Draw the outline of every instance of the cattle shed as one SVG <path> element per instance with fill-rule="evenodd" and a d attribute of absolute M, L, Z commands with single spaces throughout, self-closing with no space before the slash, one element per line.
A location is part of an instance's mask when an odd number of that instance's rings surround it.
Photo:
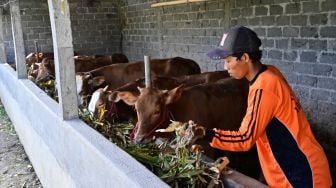
<path fill-rule="evenodd" d="M 203 71 L 223 70 L 223 62 L 210 60 L 206 55 L 209 50 L 217 46 L 222 35 L 230 26 L 245 25 L 256 31 L 262 40 L 263 63 L 276 65 L 284 74 L 298 97 L 308 117 L 317 138 L 324 148 L 328 157 L 334 182 L 336 181 L 336 141 L 335 137 L 336 131 L 336 0 L 209 0 L 202 2 L 189 2 L 168 6 L 151 7 L 154 3 L 169 2 L 174 0 L 63 0 L 0 0 L 0 97 L 16 127 L 21 140 L 42 182 L 51 187 L 58 185 L 83 187 L 94 184 L 94 178 L 85 179 L 87 174 L 79 169 L 73 169 L 72 162 L 79 166 L 84 165 L 101 169 L 105 166 L 118 171 L 122 169 L 127 173 L 121 173 L 115 178 L 101 182 L 101 187 L 113 184 L 136 187 L 143 187 L 154 181 L 153 187 L 166 185 L 122 151 L 102 138 L 96 132 L 92 132 L 76 117 L 62 120 L 57 115 L 62 113 L 57 104 L 20 73 L 16 76 L 14 71 L 4 62 L 14 63 L 15 56 L 14 43 L 19 47 L 20 31 L 13 40 L 12 23 L 18 23 L 11 16 L 10 3 L 18 3 L 23 42 L 20 49 L 25 55 L 35 51 L 35 41 L 40 51 L 47 52 L 54 51 L 51 20 L 48 2 L 60 3 L 60 11 L 70 12 L 70 22 L 65 24 L 64 28 L 71 27 L 71 40 L 61 47 L 60 52 L 72 50 L 84 54 L 110 54 L 121 51 L 131 60 L 142 60 L 144 55 L 159 58 L 179 56 L 196 60 Z M 98 175 L 112 176 L 117 173 L 102 170 Z M 49 167 L 39 164 L 42 157 L 50 162 Z M 113 166 L 109 162 L 121 159 L 125 160 L 117 166 Z M 96 167 L 89 163 L 98 158 L 102 161 Z M 54 173 L 58 174 L 54 181 L 46 183 Z M 78 184 L 74 181 L 77 177 L 87 184 Z M 73 156 L 71 152 L 78 152 L 83 156 Z M 64 184 L 57 182 L 60 178 L 66 180 Z M 40 148 L 37 152 L 28 148 Z M 94 156 L 88 155 L 98 149 Z M 115 158 L 111 157 L 114 153 L 119 153 Z M 61 78 L 60 82 L 69 83 Z M 129 175 L 135 181 L 129 181 Z M 67 99 L 62 102 L 67 106 Z M 64 169 L 69 170 L 69 174 L 65 173 Z M 51 171 L 53 165 L 58 167 Z M 70 83 L 69 88 L 75 89 Z M 28 132 L 26 126 L 31 127 Z M 62 127 L 61 131 L 56 127 Z M 140 168 L 142 173 L 137 172 Z M 66 91 L 62 91 L 64 96 Z M 67 156 L 71 156 L 67 161 Z"/>

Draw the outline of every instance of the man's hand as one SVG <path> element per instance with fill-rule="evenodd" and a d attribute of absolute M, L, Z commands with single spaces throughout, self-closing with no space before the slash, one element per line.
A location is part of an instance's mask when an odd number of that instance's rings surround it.
<path fill-rule="evenodd" d="M 184 141 L 185 141 L 186 145 L 190 145 L 195 143 L 196 141 L 196 140 L 200 139 L 204 137 L 206 132 L 204 127 L 202 126 L 197 125 L 192 122 L 189 121 L 189 122 L 179 129 L 179 134 Z"/>

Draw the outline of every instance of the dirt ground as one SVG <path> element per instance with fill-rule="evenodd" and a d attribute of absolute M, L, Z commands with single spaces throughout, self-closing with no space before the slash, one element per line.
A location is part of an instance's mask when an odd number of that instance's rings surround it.
<path fill-rule="evenodd" d="M 12 124 L 5 111 L 0 100 L 0 188 L 41 188 L 42 186 L 38 178 L 35 173 L 33 168 L 16 134 Z"/>

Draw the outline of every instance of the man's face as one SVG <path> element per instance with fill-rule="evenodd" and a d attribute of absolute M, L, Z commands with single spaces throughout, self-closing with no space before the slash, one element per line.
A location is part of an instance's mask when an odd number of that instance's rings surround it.
<path fill-rule="evenodd" d="M 236 79 L 240 79 L 245 77 L 248 74 L 249 70 L 248 62 L 246 60 L 246 56 L 245 54 L 239 59 L 241 60 L 236 59 L 238 58 L 233 56 L 228 56 L 228 57 L 224 59 L 224 69 L 227 70 L 230 75 L 231 76 Z"/>

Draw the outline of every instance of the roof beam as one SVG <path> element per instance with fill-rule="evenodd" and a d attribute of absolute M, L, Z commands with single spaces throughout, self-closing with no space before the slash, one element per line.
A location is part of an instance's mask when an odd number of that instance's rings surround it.
<path fill-rule="evenodd" d="M 155 3 L 151 5 L 152 8 L 156 7 L 167 6 L 181 4 L 187 3 L 200 2 L 204 2 L 208 0 L 176 0 L 174 1 L 165 2 L 159 3 Z"/>

